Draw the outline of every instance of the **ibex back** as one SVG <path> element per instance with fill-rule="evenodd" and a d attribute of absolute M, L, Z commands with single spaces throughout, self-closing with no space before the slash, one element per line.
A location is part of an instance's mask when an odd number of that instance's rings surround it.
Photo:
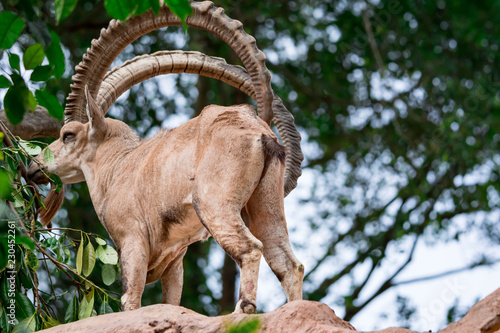
<path fill-rule="evenodd" d="M 255 312 L 257 282 L 260 259 L 262 254 L 280 281 L 289 300 L 302 299 L 303 267 L 293 254 L 288 238 L 283 204 L 284 150 L 266 123 L 256 116 L 252 106 L 244 105 L 230 107 L 210 106 L 204 109 L 200 116 L 171 131 L 161 132 L 152 139 L 141 141 L 127 125 L 117 120 L 107 119 L 87 91 L 88 123 L 70 122 L 62 128 L 60 138 L 48 147 L 54 152 L 54 163 L 47 164 L 41 158 L 30 167 L 29 173 L 35 181 L 44 169 L 59 176 L 64 183 L 87 182 L 95 210 L 119 251 L 123 285 L 122 308 L 126 310 L 139 308 L 144 285 L 162 278 L 163 302 L 179 305 L 183 280 L 182 260 L 188 245 L 211 235 L 241 268 L 240 298 L 235 311 L 248 313 Z"/>

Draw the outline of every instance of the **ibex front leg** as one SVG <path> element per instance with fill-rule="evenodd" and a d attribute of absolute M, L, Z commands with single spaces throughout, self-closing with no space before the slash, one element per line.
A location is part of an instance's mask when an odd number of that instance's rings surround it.
<path fill-rule="evenodd" d="M 122 282 L 123 288 L 121 300 L 122 304 L 121 305 L 122 311 L 133 310 L 141 307 L 141 300 L 145 285 L 148 267 L 148 263 L 149 259 L 146 247 L 136 239 L 132 238 L 128 238 L 122 242 L 122 246 L 120 249 L 120 262 L 122 269 Z"/>

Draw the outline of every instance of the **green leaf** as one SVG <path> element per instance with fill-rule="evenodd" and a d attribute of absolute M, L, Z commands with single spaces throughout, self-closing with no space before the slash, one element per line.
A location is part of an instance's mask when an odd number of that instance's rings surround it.
<path fill-rule="evenodd" d="M 60 21 L 65 19 L 66 18 L 72 13 L 76 6 L 77 2 L 77 0 L 55 0 L 56 25 L 59 25 Z"/>
<path fill-rule="evenodd" d="M 82 270 L 83 260 L 83 248 L 84 250 L 83 234 L 81 237 L 81 241 L 77 252 L 76 263 L 76 268 L 78 273 L 81 274 Z"/>
<path fill-rule="evenodd" d="M 4 169 L 0 169 L 0 199 L 6 199 L 10 194 L 12 190 L 12 185 L 8 174 Z M 4 267 L 5 266 L 0 266 L 0 267 Z"/>
<path fill-rule="evenodd" d="M 19 322 L 14 328 L 12 332 L 13 333 L 27 333 L 34 332 L 36 328 L 36 321 L 35 314 L 34 314 L 29 317 Z"/>
<path fill-rule="evenodd" d="M 8 88 L 12 85 L 9 79 L 6 77 L 2 75 L 1 77 L 0 75 L 0 88 Z"/>
<path fill-rule="evenodd" d="M 27 290 L 33 289 L 34 288 L 34 284 L 32 276 L 27 268 L 25 263 L 23 263 L 23 267 L 19 270 L 18 275 L 17 275 L 20 281 L 22 286 Z"/>
<path fill-rule="evenodd" d="M 69 261 L 68 253 L 69 253 L 65 245 L 58 243 L 57 249 L 56 254 L 57 252 L 57 260 L 61 262 L 66 263 Z"/>
<path fill-rule="evenodd" d="M 134 12 L 134 15 L 138 15 L 143 13 L 150 9 L 152 9 L 156 16 L 157 15 L 158 15 L 160 8 L 160 4 L 158 0 L 145 0 L 143 1 L 139 1 L 139 5 L 138 9 Z"/>
<path fill-rule="evenodd" d="M 26 249 L 30 250 L 34 250 L 35 249 L 35 245 L 33 241 L 29 236 L 25 235 L 16 235 L 15 238 L 15 243 L 21 245 Z"/>
<path fill-rule="evenodd" d="M 57 78 L 61 78 L 64 73 L 65 69 L 65 59 L 58 34 L 51 30 L 50 32 L 52 40 L 51 44 L 50 44 L 46 50 L 46 55 L 49 61 L 50 65 L 54 68 L 53 75 Z"/>
<path fill-rule="evenodd" d="M 34 111 L 36 107 L 38 104 L 32 92 L 28 90 L 28 94 L 27 95 L 28 99 L 28 103 L 29 109 L 30 111 Z"/>
<path fill-rule="evenodd" d="M 78 312 L 78 319 L 82 319 L 90 317 L 92 314 L 94 303 L 94 289 L 91 289 L 91 290 L 88 294 L 84 296 L 80 304 Z"/>
<path fill-rule="evenodd" d="M 57 97 L 46 91 L 42 90 L 37 90 L 35 93 L 38 104 L 46 108 L 51 116 L 61 121 L 63 117 L 64 113 L 64 109 L 58 100 Z"/>
<path fill-rule="evenodd" d="M 61 324 L 58 320 L 51 317 L 47 317 L 45 320 L 42 316 L 43 324 L 43 329 L 46 329 L 51 328 L 57 326 Z"/>
<path fill-rule="evenodd" d="M 158 14 L 160 10 L 160 4 L 158 0 L 150 0 L 148 1 L 150 5 L 150 6 L 155 14 L 155 15 L 159 15 Z"/>
<path fill-rule="evenodd" d="M 25 261 L 27 266 L 34 271 L 36 271 L 39 265 L 39 261 L 36 255 L 36 254 L 31 251 L 27 251 L 25 257 Z"/>
<path fill-rule="evenodd" d="M 54 154 L 50 148 L 48 147 L 46 147 L 44 151 L 43 157 L 44 161 L 48 164 L 50 164 L 54 162 Z"/>
<path fill-rule="evenodd" d="M 97 249 L 97 255 L 101 261 L 105 264 L 107 264 L 116 265 L 118 261 L 118 254 L 114 248 L 108 245 L 104 246 L 99 245 Z"/>
<path fill-rule="evenodd" d="M 132 0 L 105 0 L 104 4 L 107 11 L 113 18 L 120 20 L 126 20 L 129 16 L 133 15 L 136 10 L 139 6 Z"/>
<path fill-rule="evenodd" d="M 35 309 L 32 303 L 28 297 L 19 292 L 15 292 L 15 297 L 16 317 L 18 321 L 21 321 L 27 318 L 29 318 L 34 314 L 35 310 Z"/>
<path fill-rule="evenodd" d="M 32 73 L 31 72 L 30 80 L 39 82 L 46 81 L 49 79 L 52 74 L 52 66 L 48 65 L 43 65 L 45 66 L 40 66 L 36 67 Z"/>
<path fill-rule="evenodd" d="M 23 63 L 26 70 L 30 69 L 34 69 L 42 63 L 44 58 L 45 58 L 45 53 L 42 44 L 38 43 L 36 43 L 27 48 L 23 56 Z"/>
<path fill-rule="evenodd" d="M 4 308 L 1 303 L 0 306 L 0 331 L 5 332 L 9 332 L 11 328 L 11 326 L 7 318 L 7 316 Z"/>
<path fill-rule="evenodd" d="M 65 314 L 65 323 L 69 323 L 78 320 L 78 299 L 75 292 L 74 297 L 68 305 L 68 307 Z"/>
<path fill-rule="evenodd" d="M 8 90 L 4 98 L 4 106 L 7 117 L 10 122 L 14 125 L 19 124 L 22 120 L 24 116 L 24 113 L 29 112 L 31 109 L 32 103 L 31 99 L 33 95 L 25 85 L 20 86 L 16 85 L 12 85 Z"/>
<path fill-rule="evenodd" d="M 57 192 L 61 191 L 63 187 L 63 184 L 59 176 L 55 175 L 56 174 L 51 174 L 50 179 L 50 180 L 56 187 L 57 188 L 53 191 Z"/>
<path fill-rule="evenodd" d="M 98 237 L 95 238 L 95 239 L 98 244 L 101 245 L 107 245 L 106 241 Z"/>
<path fill-rule="evenodd" d="M 10 53 L 9 56 L 9 65 L 10 65 L 12 69 L 17 69 L 15 70 L 20 71 L 20 57 L 16 54 Z"/>
<path fill-rule="evenodd" d="M 193 11 L 188 0 L 165 0 L 165 3 L 170 9 L 174 14 L 180 18 L 184 26 L 185 31 L 187 27 L 185 21 L 188 15 L 192 15 Z"/>
<path fill-rule="evenodd" d="M 0 271 L 7 267 L 8 261 L 8 246 L 7 239 L 4 237 L 0 237 Z M 0 179 L 0 187 L 1 189 L 2 182 Z M 4 198 L 0 196 L 0 199 L 6 199 Z M 0 169 L 4 172 L 3 169 Z M 1 298 L 0 299 L 0 304 L 1 302 Z M 0 287 L 1 289 L 1 285 L 0 283 Z M 1 292 L 0 295 L 1 296 Z"/>
<path fill-rule="evenodd" d="M 103 303 L 102 301 L 100 308 L 99 306 L 99 310 L 98 314 L 100 315 L 109 314 L 107 313 L 112 313 L 114 312 L 112 308 L 111 307 L 108 302 L 104 301 Z"/>
<path fill-rule="evenodd" d="M 94 248 L 90 242 L 89 242 L 85 248 L 83 252 L 82 268 L 82 272 L 84 276 L 89 276 L 91 273 L 95 265 L 96 256 L 95 253 Z"/>
<path fill-rule="evenodd" d="M 253 318 L 246 321 L 241 322 L 233 326 L 228 327 L 226 330 L 227 333 L 255 333 L 261 331 L 259 330 L 260 326 L 260 322 L 259 318 Z"/>
<path fill-rule="evenodd" d="M 0 298 L 1 304 L 5 304 L 8 305 L 10 301 L 9 294 L 8 296 L 9 290 L 9 280 L 7 280 L 7 274 L 5 274 L 1 280 L 0 285 Z M 9 277 L 11 277 L 10 273 L 9 275 L 8 273 Z"/>
<path fill-rule="evenodd" d="M 24 29 L 25 25 L 24 21 L 15 14 L 11 12 L 7 11 L 0 12 L 0 49 L 6 49 L 10 48 L 19 37 Z"/>
<path fill-rule="evenodd" d="M 116 271 L 114 265 L 105 264 L 104 266 L 103 264 L 102 272 L 101 272 L 103 283 L 108 286 L 109 286 L 115 282 L 116 278 Z"/>
<path fill-rule="evenodd" d="M 38 146 L 31 142 L 20 139 L 19 142 L 20 146 L 29 154 L 33 156 L 38 156 L 41 152 L 42 151 L 41 147 Z"/>

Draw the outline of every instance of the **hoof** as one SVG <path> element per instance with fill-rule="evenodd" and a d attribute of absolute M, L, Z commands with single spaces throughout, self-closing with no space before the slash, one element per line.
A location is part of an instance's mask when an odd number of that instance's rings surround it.
<path fill-rule="evenodd" d="M 240 299 L 236 305 L 236 307 L 234 313 L 254 314 L 256 311 L 256 306 L 254 303 L 241 299 Z"/>

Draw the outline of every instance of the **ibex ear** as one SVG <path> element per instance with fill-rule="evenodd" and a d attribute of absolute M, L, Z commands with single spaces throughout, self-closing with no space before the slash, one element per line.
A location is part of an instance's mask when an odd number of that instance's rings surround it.
<path fill-rule="evenodd" d="M 101 110 L 91 95 L 88 89 L 87 84 L 85 87 L 86 107 L 86 111 L 89 123 L 89 135 L 93 137 L 104 137 L 107 131 L 107 126 L 103 112 Z"/>

